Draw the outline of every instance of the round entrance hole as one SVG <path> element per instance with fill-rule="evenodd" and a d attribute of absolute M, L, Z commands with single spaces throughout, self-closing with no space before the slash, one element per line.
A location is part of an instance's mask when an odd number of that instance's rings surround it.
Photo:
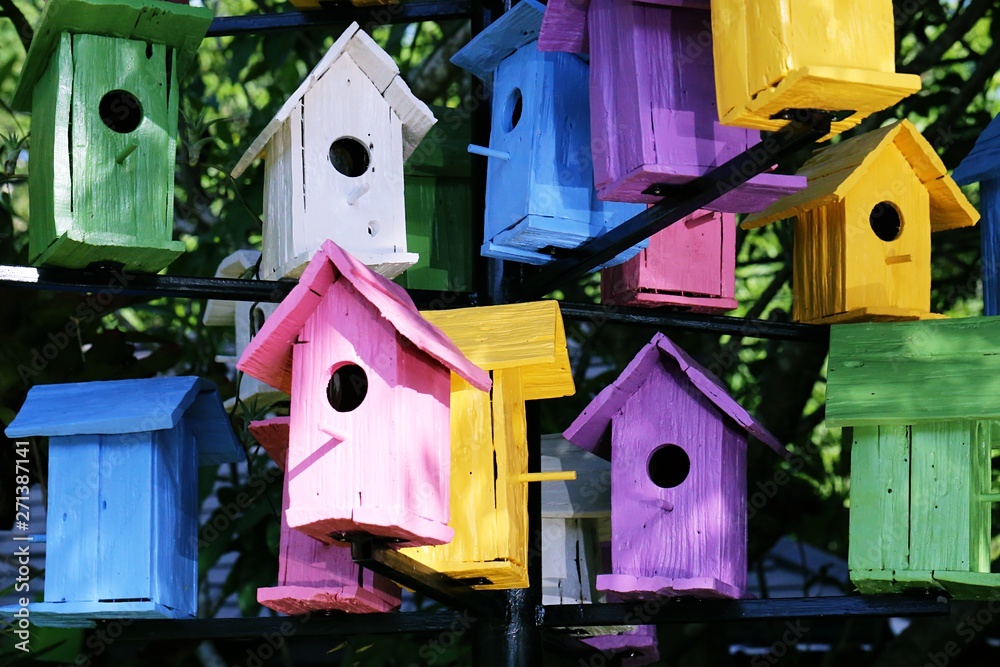
<path fill-rule="evenodd" d="M 104 124 L 114 132 L 125 134 L 132 132 L 141 124 L 143 117 L 143 112 L 140 102 L 132 93 L 124 90 L 114 90 L 105 94 L 101 99 L 99 105 L 99 114 Z"/>
<path fill-rule="evenodd" d="M 347 177 L 358 177 L 364 174 L 370 166 L 371 158 L 368 148 L 360 141 L 351 137 L 342 137 L 331 144 L 329 151 L 329 159 L 336 170 Z"/>
<path fill-rule="evenodd" d="M 666 444 L 656 449 L 650 457 L 648 464 L 648 474 L 652 482 L 661 488 L 675 488 L 686 480 L 690 471 L 690 458 L 682 447 L 672 444 Z"/>
<path fill-rule="evenodd" d="M 509 95 L 504 107 L 503 121 L 505 126 L 505 131 L 509 132 L 516 128 L 521 118 L 523 107 L 523 103 L 521 91 L 518 88 L 514 88 Z"/>
<path fill-rule="evenodd" d="M 334 370 L 327 387 L 327 398 L 331 406 L 338 412 L 350 412 L 359 407 L 366 397 L 368 386 L 367 376 L 362 368 L 354 364 L 349 363 L 341 366 Z"/>
<path fill-rule="evenodd" d="M 892 203 L 883 201 L 874 206 L 870 214 L 870 224 L 873 231 L 877 237 L 883 241 L 890 242 L 896 240 L 901 234 L 903 223 L 899 210 Z"/>

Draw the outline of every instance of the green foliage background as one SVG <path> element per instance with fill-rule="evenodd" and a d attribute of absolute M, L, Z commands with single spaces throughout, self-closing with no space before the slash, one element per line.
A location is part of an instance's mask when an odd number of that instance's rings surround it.
<path fill-rule="evenodd" d="M 190 250 L 168 269 L 175 275 L 211 276 L 221 259 L 237 248 L 260 247 L 263 169 L 255 168 L 233 182 L 227 171 L 345 26 L 330 29 L 207 39 L 183 84 L 175 232 Z M 215 380 L 228 398 L 236 389 L 215 356 L 233 349 L 232 333 L 203 326 L 204 301 L 118 297 L 105 306 L 75 294 L 0 289 L 0 424 L 11 421 L 30 384 L 147 377 L 165 373 L 198 375 Z M 721 373 L 736 397 L 796 451 L 790 482 L 751 522 L 751 558 L 761 555 L 785 534 L 846 558 L 849 454 L 837 431 L 823 426 L 826 350 L 816 345 L 670 332 L 687 350 Z M 876 127 L 892 118 L 910 118 L 936 147 L 949 167 L 955 166 L 998 109 L 996 72 L 1000 65 L 1000 6 L 993 0 L 897 0 L 898 70 L 922 75 L 924 91 L 867 120 L 859 131 Z M 250 441 L 250 480 L 236 466 L 201 479 L 201 497 L 215 492 L 221 504 L 241 507 L 237 518 L 202 527 L 201 574 L 229 552 L 239 555 L 219 598 L 202 593 L 201 614 L 209 617 L 232 595 L 244 614 L 257 615 L 256 589 L 276 582 L 278 532 L 274 509 L 280 506 L 280 476 Z M 467 20 L 378 27 L 373 36 L 394 56 L 411 87 L 428 103 L 456 107 L 469 102 L 472 80 L 446 60 L 471 34 Z M 589 323 L 569 323 L 578 395 L 543 404 L 543 430 L 560 432 L 596 392 L 614 378 L 654 331 Z M 738 316 L 787 321 L 791 304 L 791 225 L 783 223 L 738 236 Z M 25 178 L 30 170 L 30 116 L 14 113 L 0 105 L 0 264 L 26 265 L 29 211 Z M 956 317 L 981 313 L 978 229 L 935 235 L 933 309 Z M 828 653 L 822 664 L 914 665 L 924 659 L 919 646 L 954 635 L 955 618 L 921 621 L 895 639 L 882 628 L 872 653 L 863 653 L 847 638 Z M 324 644 L 331 664 L 407 665 L 426 661 L 427 638 L 331 639 Z M 10 100 L 24 55 L 25 25 L 34 25 L 42 0 L 0 0 L 0 49 L 0 101 Z M 664 665 L 740 664 L 704 625 L 660 630 Z M 94 657 L 94 664 L 213 664 L 212 656 L 241 665 L 242 648 L 176 643 L 134 648 L 135 654 Z M 270 0 L 204 0 L 220 16 L 286 9 L 284 3 Z M 435 664 L 470 664 L 469 636 L 433 656 Z M 568 300 L 599 300 L 599 283 L 596 274 L 558 294 Z M 766 452 L 751 453 L 750 481 L 772 479 L 776 463 Z M 10 473 L 0 476 L 0 526 L 12 520 Z M 255 414 L 252 406 L 233 417 L 238 434 Z M 56 358 L 48 362 L 39 352 L 49 342 L 60 348 Z M 44 486 L 44 449 L 37 451 L 38 482 Z M 956 664 L 982 664 L 970 648 Z M 809 156 L 806 152 L 782 166 L 791 171 Z M 782 664 L 816 664 L 792 654 Z M 12 448 L 3 445 L 0 456 L 6 471 Z M 276 659 L 294 664 L 287 645 Z M 63 334 L 71 320 L 80 330 L 74 337 Z M 1000 554 L 1000 540 L 993 538 L 993 558 Z M 850 592 L 850 582 L 834 582 Z"/>

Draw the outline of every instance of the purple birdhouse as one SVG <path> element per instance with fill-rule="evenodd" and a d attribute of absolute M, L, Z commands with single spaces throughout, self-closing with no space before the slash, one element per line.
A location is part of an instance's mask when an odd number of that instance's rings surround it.
<path fill-rule="evenodd" d="M 639 353 L 614 383 L 603 390 L 563 434 L 572 444 L 611 460 L 612 526 L 612 574 L 597 576 L 597 589 L 629 600 L 679 596 L 738 598 L 745 594 L 747 570 L 746 451 L 749 433 L 785 457 L 787 450 L 729 395 L 717 379 L 661 333 L 656 335 Z"/>
<path fill-rule="evenodd" d="M 709 2 L 679 1 L 651 4 L 617 0 L 549 0 L 538 42 L 539 51 L 590 52 L 590 85 L 591 129 L 595 184 L 601 201 L 653 203 L 661 199 L 650 191 L 655 184 L 686 184 L 734 157 L 760 141 L 760 132 L 718 124 Z M 706 208 L 723 212 L 757 212 L 777 199 L 806 187 L 803 177 L 764 173 L 725 194 Z"/>

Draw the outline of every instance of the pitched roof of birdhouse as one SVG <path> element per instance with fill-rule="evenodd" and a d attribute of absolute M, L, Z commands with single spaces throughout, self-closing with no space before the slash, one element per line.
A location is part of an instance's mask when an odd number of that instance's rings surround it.
<path fill-rule="evenodd" d="M 311 260 L 296 286 L 276 309 L 247 347 L 237 364 L 238 369 L 263 382 L 291 394 L 292 368 L 292 349 L 301 331 L 329 289 L 341 280 L 345 280 L 389 322 L 401 336 L 476 387 L 485 391 L 492 387 L 489 374 L 468 360 L 446 335 L 420 315 L 405 289 L 380 276 L 328 239 Z"/>
<path fill-rule="evenodd" d="M 535 0 L 521 0 L 497 20 L 488 26 L 451 57 L 451 62 L 486 82 L 492 81 L 493 72 L 501 62 L 522 47 L 536 41 L 542 25 L 542 17 L 546 7 Z"/>
<path fill-rule="evenodd" d="M 339 37 L 294 93 L 289 98 L 259 136 L 253 141 L 232 171 L 234 177 L 241 175 L 251 163 L 263 153 L 268 142 L 290 116 L 295 108 L 313 87 L 341 57 L 349 57 L 366 75 L 401 121 L 403 130 L 403 159 L 408 158 L 436 121 L 429 107 L 412 93 L 402 78 L 399 70 L 392 58 L 367 34 L 355 22 Z M 346 105 L 350 100 L 343 100 Z"/>
<path fill-rule="evenodd" d="M 290 438 L 290 417 L 276 417 L 265 420 L 252 421 L 248 428 L 250 432 L 273 461 L 283 470 L 285 469 Z"/>
<path fill-rule="evenodd" d="M 33 90 L 44 71 L 62 33 L 99 35 L 167 45 L 176 49 L 176 66 L 178 75 L 185 71 L 194 57 L 208 29 L 213 17 L 211 9 L 157 0 L 48 0 L 35 30 L 11 104 L 15 110 L 30 111 Z"/>
<path fill-rule="evenodd" d="M 632 396 L 641 391 L 648 377 L 665 363 L 675 363 L 695 388 L 709 400 L 723 414 L 780 455 L 787 458 L 789 454 L 783 445 L 730 396 L 718 379 L 662 333 L 657 333 L 653 338 L 637 355 L 614 382 L 599 393 L 563 434 L 571 443 L 608 459 L 611 445 L 606 438 L 612 418 L 621 411 Z"/>
<path fill-rule="evenodd" d="M 853 324 L 832 327 L 827 388 L 826 421 L 831 426 L 911 425 L 916 423 L 955 420 L 1000 420 L 1000 403 L 994 397 L 1000 394 L 1000 317 L 981 317 L 877 324 Z"/>
<path fill-rule="evenodd" d="M 553 300 L 530 303 L 423 312 L 424 317 L 450 337 L 466 357 L 483 369 L 520 368 L 525 400 L 546 399 L 572 395 L 575 391 L 568 355 L 564 326 L 558 302 Z"/>
<path fill-rule="evenodd" d="M 808 185 L 804 190 L 779 200 L 764 211 L 747 216 L 742 226 L 747 229 L 758 227 L 842 201 L 854 187 L 861 183 L 882 152 L 891 148 L 897 150 L 906 160 L 929 194 L 931 227 L 932 232 L 975 225 L 979 218 L 979 214 L 949 175 L 947 169 L 933 148 L 911 122 L 904 120 L 891 125 L 854 137 L 818 151 L 806 162 L 798 173 L 807 177 Z"/>
<path fill-rule="evenodd" d="M 546 6 L 544 18 L 538 38 L 538 47 L 540 51 L 550 51 L 576 53 L 585 53 L 589 52 L 588 15 L 591 0 L 549 0 Z M 709 0 L 654 0 L 651 4 L 673 7 L 682 7 L 709 10 Z"/>
<path fill-rule="evenodd" d="M 965 185 L 977 182 L 997 179 L 1000 175 L 1000 115 L 992 120 L 978 138 L 972 150 L 953 172 L 953 178 L 959 185 Z"/>
<path fill-rule="evenodd" d="M 183 418 L 192 432 L 198 448 L 199 465 L 215 465 L 243 460 L 244 452 L 235 437 L 214 383 L 198 377 L 188 376 L 44 385 L 37 385 L 31 388 L 21 409 L 5 431 L 8 437 L 96 435 L 129 434 L 171 429 Z"/>
<path fill-rule="evenodd" d="M 222 278 L 237 279 L 242 278 L 247 271 L 259 263 L 261 256 L 261 251 L 246 249 L 242 249 L 234 252 L 222 260 L 215 274 L 215 278 Z M 233 326 L 236 310 L 236 301 L 212 299 L 207 302 L 203 318 L 204 324 L 210 326 Z"/>

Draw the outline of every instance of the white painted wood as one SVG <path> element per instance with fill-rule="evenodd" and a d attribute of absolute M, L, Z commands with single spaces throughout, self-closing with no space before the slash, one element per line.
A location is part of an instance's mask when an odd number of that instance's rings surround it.
<path fill-rule="evenodd" d="M 244 275 L 247 270 L 255 266 L 261 255 L 259 251 L 247 249 L 242 249 L 234 252 L 222 260 L 215 273 L 215 277 L 236 279 Z M 203 318 L 204 324 L 208 326 L 231 326 L 234 321 L 237 302 L 217 299 L 212 299 L 207 302 Z"/>
<path fill-rule="evenodd" d="M 400 73 L 398 68 L 390 55 L 380 48 L 365 31 L 357 31 L 348 42 L 345 51 L 349 55 L 374 84 L 380 93 L 384 93 L 390 84 Z"/>
<path fill-rule="evenodd" d="M 587 519 L 571 520 L 542 518 L 542 531 L 543 582 L 542 586 L 543 604 L 589 604 L 595 601 L 595 582 L 600 566 L 600 554 L 595 521 Z"/>
<path fill-rule="evenodd" d="M 264 209 L 264 221 L 260 277 L 269 281 L 283 277 L 287 273 L 281 269 L 293 254 L 294 221 L 297 211 L 303 206 L 301 144 L 301 104 L 297 104 L 288 120 L 271 138 L 267 146 L 267 158 L 265 162 Z"/>
<path fill-rule="evenodd" d="M 437 121 L 430 109 L 424 102 L 414 96 L 401 77 L 396 77 L 385 91 L 385 99 L 402 122 L 403 158 L 408 159 L 419 144 Z"/>
<path fill-rule="evenodd" d="M 611 509 L 611 463 L 573 445 L 557 434 L 542 436 L 541 468 L 543 472 L 565 471 L 572 470 L 577 472 L 577 480 L 548 482 L 542 485 L 542 516 L 549 518 L 609 518 Z"/>

